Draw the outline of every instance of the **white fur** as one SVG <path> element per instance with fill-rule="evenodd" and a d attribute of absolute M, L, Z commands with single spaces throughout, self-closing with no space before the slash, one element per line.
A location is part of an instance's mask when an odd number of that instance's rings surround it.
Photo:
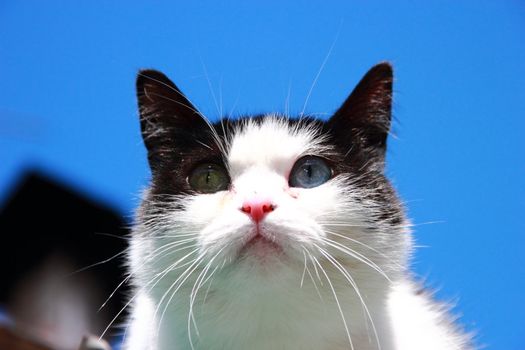
<path fill-rule="evenodd" d="M 417 287 L 412 283 L 408 281 L 404 281 L 393 286 L 389 294 L 388 307 L 389 312 L 394 335 L 393 340 L 395 345 L 394 349 L 423 349 L 430 350 L 453 349 L 465 349 L 469 341 L 469 335 L 463 334 L 455 330 L 457 328 L 453 325 L 451 316 L 446 313 L 449 306 L 432 301 L 427 293 L 417 293 Z"/>
<path fill-rule="evenodd" d="M 366 226 L 367 219 L 374 218 L 378 211 L 377 204 L 363 195 L 363 189 L 347 184 L 353 180 L 340 175 L 320 186 L 311 189 L 289 188 L 287 176 L 295 161 L 303 155 L 330 156 L 332 149 L 319 145 L 323 135 L 310 128 L 293 128 L 280 119 L 267 117 L 261 124 L 250 121 L 237 130 L 226 145 L 226 159 L 232 182 L 232 190 L 210 194 L 174 197 L 172 201 L 182 205 L 154 215 L 140 214 L 131 244 L 130 268 L 136 289 L 124 350 L 239 349 L 346 349 L 373 350 L 469 349 L 467 338 L 456 331 L 444 310 L 427 297 L 416 293 L 407 271 L 411 243 L 408 222 L 397 228 L 383 224 L 372 230 Z M 254 226 L 248 216 L 239 210 L 244 200 L 261 193 L 278 205 L 263 221 L 263 227 L 283 250 L 283 255 L 239 256 L 240 249 L 254 234 Z"/>

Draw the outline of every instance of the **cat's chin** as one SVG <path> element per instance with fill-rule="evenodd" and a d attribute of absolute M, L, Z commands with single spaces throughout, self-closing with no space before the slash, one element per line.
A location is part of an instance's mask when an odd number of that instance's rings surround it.
<path fill-rule="evenodd" d="M 275 242 L 264 236 L 260 234 L 258 234 L 253 237 L 242 247 L 240 251 L 240 255 L 245 257 L 252 256 L 259 258 L 265 258 L 279 256 L 283 254 L 283 250 L 281 246 Z"/>
<path fill-rule="evenodd" d="M 241 260 L 251 260 L 255 259 L 257 262 L 268 263 L 272 261 L 279 260 L 285 256 L 284 251 L 282 246 L 277 242 L 271 238 L 272 234 L 265 232 L 263 228 L 257 226 L 253 232 L 252 230 L 252 235 L 248 240 L 244 242 L 238 253 L 238 258 Z"/>

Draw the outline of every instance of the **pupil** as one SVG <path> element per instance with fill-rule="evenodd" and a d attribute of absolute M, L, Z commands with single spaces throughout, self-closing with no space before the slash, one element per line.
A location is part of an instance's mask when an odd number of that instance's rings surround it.
<path fill-rule="evenodd" d="M 308 177 L 311 177 L 312 175 L 312 169 L 311 165 L 307 165 L 305 170 Z"/>
<path fill-rule="evenodd" d="M 211 179 L 210 173 L 211 173 L 209 170 L 206 174 L 206 183 L 209 184 L 210 182 L 210 177 Z"/>

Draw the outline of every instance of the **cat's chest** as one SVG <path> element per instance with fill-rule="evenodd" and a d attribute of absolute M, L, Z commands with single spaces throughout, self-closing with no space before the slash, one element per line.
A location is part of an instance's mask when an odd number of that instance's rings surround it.
<path fill-rule="evenodd" d="M 302 287 L 298 282 L 296 288 L 291 289 L 284 286 L 255 286 L 250 290 L 244 290 L 238 285 L 232 285 L 230 289 L 224 290 L 217 289 L 206 292 L 194 299 L 192 304 L 188 290 L 181 294 L 178 301 L 172 304 L 171 309 L 165 315 L 161 325 L 160 349 L 173 348 L 173 344 L 177 344 L 177 349 L 205 349 L 209 350 L 218 349 L 288 349 L 320 350 L 327 349 L 350 349 L 350 337 L 355 346 L 358 342 L 362 344 L 359 349 L 377 349 L 374 344 L 359 338 L 361 334 L 367 334 L 367 321 L 361 304 L 356 301 L 355 292 L 343 289 L 339 290 L 337 302 L 329 286 L 315 286 L 305 282 Z M 376 320 L 377 326 L 381 323 Z"/>

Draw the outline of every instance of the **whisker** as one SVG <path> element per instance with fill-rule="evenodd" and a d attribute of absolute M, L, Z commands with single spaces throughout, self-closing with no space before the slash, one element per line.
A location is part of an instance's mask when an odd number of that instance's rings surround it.
<path fill-rule="evenodd" d="M 138 290 L 130 299 L 119 311 L 109 323 L 102 333 L 99 338 L 101 340 L 116 320 L 124 311 L 136 298 L 139 294 L 145 290 L 147 286 L 157 279 L 157 281 L 150 287 L 148 291 L 155 287 L 156 285 L 167 273 L 165 273 L 158 278 L 160 274 L 158 274 L 151 280 Z M 164 270 L 169 272 L 177 263 L 182 261 L 188 256 L 193 253 L 197 252 L 200 249 L 195 249 L 192 253 L 188 254 Z M 129 280 L 131 275 L 124 279 Z M 111 294 L 113 295 L 116 290 Z"/>
<path fill-rule="evenodd" d="M 324 303 L 324 300 L 317 285 L 311 272 L 309 268 L 306 265 L 306 270 L 311 279 L 312 282 L 321 301 Z M 314 267 L 316 269 L 315 265 L 313 261 L 313 257 L 312 257 L 310 252 L 303 246 L 303 249 L 309 257 L 310 261 L 311 260 Z M 319 281 L 322 283 L 321 279 L 319 277 Z"/>
<path fill-rule="evenodd" d="M 390 259 L 389 263 L 392 263 L 401 269 L 404 269 L 404 267 L 398 263 L 394 261 L 391 261 L 391 259 L 389 256 L 382 252 L 360 241 L 344 235 L 335 232 L 330 230 L 325 230 L 326 232 L 330 234 L 347 240 L 365 247 L 378 254 L 386 258 Z M 349 247 L 342 245 L 347 248 Z"/>
<path fill-rule="evenodd" d="M 177 244 L 172 247 L 165 247 L 171 244 L 167 244 L 158 248 L 154 251 L 151 254 L 142 264 L 137 267 L 135 271 L 130 272 L 117 286 L 111 293 L 109 296 L 98 309 L 99 313 L 103 309 L 115 294 L 118 290 L 123 285 L 131 279 L 135 273 L 147 263 L 162 254 L 167 250 L 163 248 L 173 248 L 182 244 Z M 180 248 L 173 251 L 169 253 L 169 254 L 196 246 L 197 245 L 191 245 L 189 246 Z M 163 249 L 162 251 L 156 252 L 161 249 Z M 182 243 L 180 242 L 173 242 L 176 243 Z"/>
<path fill-rule="evenodd" d="M 104 232 L 95 232 L 92 234 L 97 235 L 104 236 L 108 237 L 115 238 L 122 240 L 128 241 L 129 239 L 128 237 L 120 236 L 121 235 L 112 234 Z"/>
<path fill-rule="evenodd" d="M 338 269 L 348 281 L 356 293 L 364 309 L 365 313 L 370 321 L 377 343 L 379 350 L 381 350 L 381 346 L 379 340 L 378 334 L 373 320 L 368 308 L 363 298 L 355 281 L 347 270 L 347 269 L 342 266 L 335 258 L 326 251 L 317 245 L 315 245 L 322 255 Z"/>
<path fill-rule="evenodd" d="M 187 327 L 189 340 L 193 347 L 193 343 L 191 337 L 191 324 L 192 322 L 198 337 L 200 337 L 200 335 L 193 312 L 193 308 L 198 292 L 201 287 L 205 282 L 206 275 L 214 261 L 224 249 L 224 247 L 218 251 L 210 260 L 205 267 L 200 273 L 195 282 L 192 288 L 190 295 L 190 306 L 188 314 Z"/>
<path fill-rule="evenodd" d="M 212 285 L 215 275 L 214 275 L 216 271 L 220 268 L 220 264 L 218 264 L 204 283 L 204 284 L 209 280 L 210 282 L 204 296 L 203 301 L 203 305 L 206 303 L 207 297 Z"/>
<path fill-rule="evenodd" d="M 198 140 L 195 140 L 196 142 L 209 149 L 213 151 L 213 148 L 206 144 Z"/>
<path fill-rule="evenodd" d="M 291 89 L 292 83 L 291 78 L 290 78 L 288 86 L 288 90 L 287 95 L 285 101 L 285 114 L 287 117 L 290 113 L 289 109 L 290 105 Z"/>
<path fill-rule="evenodd" d="M 222 109 L 223 108 L 219 109 L 219 105 L 212 86 L 207 69 L 205 64 L 202 58 L 203 57 L 199 55 L 200 60 L 209 89 L 216 108 L 220 118 L 222 115 Z"/>
<path fill-rule="evenodd" d="M 62 277 L 64 278 L 68 278 L 78 273 L 85 271 L 89 269 L 109 262 L 115 259 L 125 253 L 130 249 L 128 248 L 127 248 L 108 258 L 103 260 L 84 267 L 67 274 Z"/>
<path fill-rule="evenodd" d="M 306 273 L 307 265 L 307 261 L 306 254 L 303 247 L 304 264 L 304 266 L 301 278 L 300 285 L 301 289 L 303 286 L 304 278 Z"/>
<path fill-rule="evenodd" d="M 323 283 L 318 270 L 317 267 L 317 263 L 316 265 L 314 260 L 315 258 L 308 250 L 307 252 L 312 262 L 312 264 L 314 267 L 315 272 L 318 279 L 321 285 L 322 287 L 323 285 Z"/>
<path fill-rule="evenodd" d="M 158 324 L 157 337 L 160 330 L 161 324 L 166 312 L 174 297 L 177 292 L 191 275 L 199 266 L 203 259 L 207 251 L 205 251 L 200 254 L 188 268 L 176 279 L 166 291 L 163 295 L 156 308 L 154 315 L 157 315 L 159 309 L 163 301 L 173 288 L 175 288 L 171 294 L 171 295 L 165 304 L 164 308 L 159 320 Z"/>
<path fill-rule="evenodd" d="M 338 242 L 331 240 L 327 238 L 322 238 L 322 240 L 325 244 L 329 245 L 338 250 L 345 253 L 350 256 L 358 260 L 367 265 L 379 273 L 384 277 L 390 282 L 392 281 L 386 274 L 379 266 L 369 259 L 361 254 L 354 251 L 350 248 L 341 244 Z"/>
<path fill-rule="evenodd" d="M 340 315 L 342 319 L 343 323 L 349 342 L 351 349 L 351 350 L 355 350 L 354 347 L 351 337 L 350 333 L 345 317 L 340 303 L 335 290 L 331 281 L 328 275 L 317 259 L 313 256 L 312 257 L 325 277 L 329 285 L 339 310 Z"/>
<path fill-rule="evenodd" d="M 342 24 L 343 23 L 341 23 L 338 30 L 336 34 L 336 36 L 329 49 L 316 75 L 309 90 L 303 106 L 302 110 L 300 114 L 300 117 L 302 117 L 307 107 L 308 102 L 314 88 L 327 62 L 338 39 L 341 30 Z"/>

